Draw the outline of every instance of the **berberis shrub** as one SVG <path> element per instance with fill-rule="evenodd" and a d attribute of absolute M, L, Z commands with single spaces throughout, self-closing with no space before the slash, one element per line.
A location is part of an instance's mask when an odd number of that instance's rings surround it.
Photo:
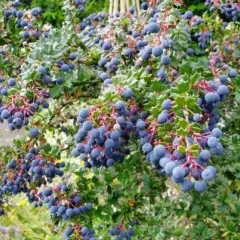
<path fill-rule="evenodd" d="M 10 130 L 15 131 L 24 128 L 27 132 L 22 139 L 13 141 L 13 146 L 1 149 L 0 201 L 1 205 L 0 214 L 3 219 L 15 209 L 11 202 L 18 196 L 29 201 L 36 210 L 41 208 L 43 212 L 47 210 L 55 227 L 51 234 L 59 239 L 169 239 L 174 236 L 178 239 L 210 239 L 215 233 L 208 231 L 207 236 L 200 233 L 197 237 L 195 228 L 189 233 L 180 232 L 180 237 L 159 226 L 163 224 L 162 220 L 173 211 L 168 200 L 178 198 L 178 208 L 189 202 L 185 209 L 195 207 L 203 197 L 214 191 L 215 183 L 223 173 L 218 171 L 221 164 L 215 161 L 224 153 L 223 141 L 227 137 L 222 129 L 227 116 L 234 110 L 224 107 L 234 99 L 239 100 L 239 25 L 240 5 L 235 1 L 206 1 L 207 10 L 203 16 L 195 16 L 191 11 L 179 12 L 185 5 L 177 0 L 151 1 L 142 3 L 140 15 L 135 15 L 134 5 L 126 13 L 117 13 L 111 16 L 107 13 L 95 13 L 80 21 L 79 14 L 83 11 L 86 1 L 76 0 L 65 0 L 63 8 L 65 19 L 59 30 L 42 21 L 42 8 L 23 9 L 20 1 L 16 1 L 1 1 L 0 18 L 1 26 L 0 59 L 0 112 L 1 120 L 7 122 Z M 220 236 L 226 237 L 229 233 L 230 239 L 238 239 L 240 229 L 233 225 L 230 231 Z M 194 203 L 188 199 L 197 199 Z M 190 228 L 196 223 L 189 223 Z M 148 225 L 153 226 L 149 232 Z"/>

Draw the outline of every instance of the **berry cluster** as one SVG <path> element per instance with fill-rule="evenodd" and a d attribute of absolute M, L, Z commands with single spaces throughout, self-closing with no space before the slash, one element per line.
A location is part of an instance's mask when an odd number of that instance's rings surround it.
<path fill-rule="evenodd" d="M 211 0 L 206 0 L 205 4 L 206 6 L 210 6 L 210 9 L 209 9 L 211 12 L 219 10 L 221 14 L 225 21 L 229 22 L 230 21 L 236 22 L 239 21 L 240 17 L 240 6 L 238 1 L 234 0 L 221 1 Z"/>
<path fill-rule="evenodd" d="M 60 72 L 62 72 L 66 73 L 71 71 L 74 70 L 75 66 L 76 65 L 72 62 L 69 62 L 68 64 L 63 61 L 64 60 L 58 59 L 60 60 L 56 60 L 56 65 L 57 67 L 60 71 L 57 72 L 58 75 L 60 75 Z M 46 84 L 50 84 L 54 83 L 54 82 L 51 77 L 47 72 L 47 68 L 43 66 L 39 66 L 37 69 L 38 73 L 40 73 L 41 81 Z M 69 57 L 70 61 L 73 61 L 77 59 L 77 54 L 74 52 L 73 52 L 69 54 Z M 60 76 L 56 78 L 55 81 L 58 84 L 63 84 L 64 82 L 64 78 L 61 76 Z"/>
<path fill-rule="evenodd" d="M 81 126 L 75 137 L 76 146 L 72 151 L 72 156 L 79 157 L 85 161 L 85 167 L 113 166 L 117 162 L 123 162 L 125 155 L 130 153 L 129 149 L 126 146 L 131 135 L 134 134 L 135 126 L 141 125 L 142 120 L 139 119 L 139 110 L 133 101 L 129 100 L 132 105 L 130 105 L 122 101 L 118 101 L 114 104 L 109 103 L 112 107 L 112 112 L 101 111 L 104 110 L 104 106 L 98 106 L 94 107 L 89 110 L 85 108 L 81 109 L 77 120 Z M 122 94 L 124 98 L 131 98 L 133 93 L 131 89 L 125 89 Z M 140 115 L 143 118 L 147 117 L 143 111 Z"/>
<path fill-rule="evenodd" d="M 53 219 L 60 219 L 67 220 L 71 218 L 75 218 L 83 213 L 88 211 L 92 209 L 92 203 L 87 203 L 83 201 L 79 194 L 76 191 L 72 190 L 72 185 L 69 186 L 65 183 L 61 183 L 63 184 L 58 185 L 53 188 L 45 188 L 41 191 L 37 193 L 39 197 L 37 201 L 40 203 L 35 203 L 35 207 L 40 206 L 44 203 L 47 204 L 47 208 L 48 206 L 50 212 Z"/>
<path fill-rule="evenodd" d="M 199 47 L 204 48 L 202 49 L 206 49 L 209 43 L 211 38 L 212 38 L 212 33 L 208 31 L 206 31 L 202 32 L 204 31 L 197 33 L 193 36 L 197 39 Z"/>
<path fill-rule="evenodd" d="M 15 195 L 21 192 L 26 193 L 27 196 L 30 202 L 36 201 L 38 199 L 37 196 L 36 188 L 42 185 L 53 181 L 51 180 L 57 176 L 63 176 L 63 171 L 59 169 L 65 167 L 65 162 L 56 163 L 51 156 L 47 156 L 40 154 L 38 150 L 32 147 L 28 152 L 21 154 L 19 158 L 12 159 L 7 165 L 6 169 L 2 169 L 1 186 L 0 191 L 1 197 L 5 194 L 11 194 Z M 35 132 L 33 128 L 31 133 Z"/>
<path fill-rule="evenodd" d="M 21 95 L 21 93 L 16 91 L 15 95 L 14 93 L 8 103 L 2 104 L 0 106 L 0 118 L 8 121 L 8 125 L 10 130 L 12 131 L 16 129 L 21 129 L 23 126 L 28 125 L 29 121 L 29 117 L 33 115 L 39 109 L 40 105 L 44 108 L 48 108 L 49 106 L 47 100 L 50 96 L 48 92 L 44 90 L 39 91 L 36 87 L 33 90 L 35 95 L 34 99 L 30 99 L 26 96 Z M 12 78 L 10 78 L 7 83 L 7 87 L 4 80 L 2 84 L 1 93 L 2 95 L 7 97 L 8 93 L 8 89 L 10 89 L 15 85 L 17 84 L 16 79 Z"/>
<path fill-rule="evenodd" d="M 126 231 L 123 230 L 123 225 L 121 224 L 119 224 L 114 227 L 114 228 L 110 230 L 110 235 L 112 236 L 116 236 L 115 240 L 125 239 L 130 240 L 134 234 L 134 229 L 132 228 L 130 228 Z"/>
<path fill-rule="evenodd" d="M 24 30 L 20 33 L 23 40 L 27 40 L 31 37 L 38 39 L 42 36 L 42 32 L 35 30 L 34 23 L 37 19 L 39 19 L 42 12 L 42 8 L 34 8 L 29 12 L 25 12 L 21 10 L 18 10 L 18 8 L 21 4 L 21 2 L 19 1 L 15 1 L 9 8 L 4 11 L 4 15 L 5 21 L 10 21 L 12 18 L 17 20 L 16 24 L 16 28 Z M 44 37 L 48 36 L 48 32 L 44 32 Z"/>
<path fill-rule="evenodd" d="M 75 137 L 77 143 L 76 148 L 72 150 L 72 156 L 79 157 L 85 161 L 85 167 L 113 166 L 116 161 L 121 162 L 124 160 L 124 155 L 130 151 L 126 147 L 131 136 L 139 138 L 142 149 L 153 168 L 158 170 L 160 174 L 165 173 L 170 176 L 174 182 L 181 183 L 183 191 L 188 191 L 194 187 L 197 191 L 202 192 L 206 190 L 206 181 L 212 180 L 216 173 L 215 167 L 210 166 L 205 169 L 204 166 L 210 160 L 211 154 L 216 155 L 222 154 L 223 148 L 219 140 L 222 134 L 221 130 L 216 127 L 216 123 L 220 121 L 215 109 L 221 101 L 225 100 L 225 95 L 229 93 L 226 85 L 214 82 L 201 81 L 191 87 L 204 91 L 204 95 L 198 99 L 197 103 L 202 110 L 201 114 L 193 112 L 187 109 L 184 117 L 187 121 L 189 125 L 189 134 L 185 137 L 179 136 L 173 133 L 169 133 L 172 138 L 172 143 L 158 144 L 157 129 L 159 125 L 172 124 L 178 120 L 174 112 L 173 108 L 176 103 L 169 98 L 162 102 L 163 111 L 159 114 L 158 119 L 151 122 L 147 121 L 148 114 L 144 112 L 139 113 L 139 109 L 133 101 L 133 92 L 130 88 L 120 92 L 122 97 L 129 100 L 132 106 L 128 109 L 128 103 L 122 101 L 118 101 L 112 105 L 112 111 L 105 113 L 103 106 L 96 106 L 89 110 L 81 108 L 78 118 L 81 127 Z M 208 128 L 199 133 L 193 130 L 194 123 L 200 125 L 208 123 Z M 198 149 L 198 156 L 192 154 L 190 150 L 182 153 L 179 149 L 191 149 L 191 145 Z M 93 123 L 101 125 L 96 128 Z M 196 180 L 195 184 L 190 179 L 192 178 Z M 210 148 L 211 152 L 206 148 Z M 189 177 L 188 181 L 185 177 Z M 198 187 L 199 183 L 202 187 Z"/>
<path fill-rule="evenodd" d="M 87 1 L 85 0 L 74 0 L 74 3 L 76 7 L 79 11 L 83 12 L 85 8 L 84 9 L 84 5 L 85 5 Z"/>
<path fill-rule="evenodd" d="M 77 226 L 71 227 L 70 226 L 66 228 L 64 232 L 64 236 L 66 237 L 66 240 L 69 240 L 71 235 L 75 232 L 77 232 L 80 237 L 83 237 L 84 240 L 98 240 L 93 236 L 95 235 L 95 231 L 92 229 L 90 229 L 86 226 L 80 227 L 79 225 L 75 225 Z"/>
<path fill-rule="evenodd" d="M 88 17 L 83 19 L 82 22 L 80 22 L 79 26 L 80 30 L 84 30 L 87 26 L 89 26 L 91 30 L 91 32 L 86 32 L 82 33 L 86 36 L 87 34 L 90 38 L 92 36 L 96 33 L 95 30 L 95 25 L 96 21 L 99 25 L 98 28 L 99 26 L 102 30 L 105 26 L 104 21 L 108 16 L 108 13 L 94 13 L 88 16 Z M 95 43 L 99 42 L 99 38 L 96 37 L 94 41 Z"/>

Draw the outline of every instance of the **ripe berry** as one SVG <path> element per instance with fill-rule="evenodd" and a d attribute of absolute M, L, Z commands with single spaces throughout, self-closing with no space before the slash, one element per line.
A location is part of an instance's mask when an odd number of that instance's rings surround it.
<path fill-rule="evenodd" d="M 31 128 L 29 132 L 29 135 L 33 137 L 35 137 L 39 135 L 39 130 L 36 128 Z"/>
<path fill-rule="evenodd" d="M 124 98 L 128 99 L 132 97 L 133 96 L 133 92 L 130 88 L 125 90 L 124 90 L 122 94 Z"/>
<path fill-rule="evenodd" d="M 162 56 L 161 61 L 161 62 L 163 65 L 167 65 L 170 64 L 171 60 L 169 56 Z"/>
<path fill-rule="evenodd" d="M 153 22 L 151 22 L 148 26 L 148 33 L 158 33 L 160 31 L 160 27 L 157 23 Z"/>
<path fill-rule="evenodd" d="M 199 192 L 202 192 L 206 191 L 207 187 L 206 182 L 204 181 L 199 181 L 195 182 L 194 186 L 195 190 Z"/>
<path fill-rule="evenodd" d="M 12 86 L 16 85 L 16 80 L 14 78 L 10 78 L 8 81 L 8 86 Z"/>
<path fill-rule="evenodd" d="M 141 9 L 146 10 L 148 9 L 148 3 L 147 2 L 143 2 L 141 5 Z"/>
<path fill-rule="evenodd" d="M 161 56 L 163 52 L 163 48 L 160 46 L 155 46 L 152 50 L 152 52 L 153 56 L 157 57 Z"/>

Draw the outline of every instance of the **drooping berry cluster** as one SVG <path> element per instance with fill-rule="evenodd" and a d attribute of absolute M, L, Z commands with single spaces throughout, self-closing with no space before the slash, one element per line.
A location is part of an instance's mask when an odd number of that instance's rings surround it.
<path fill-rule="evenodd" d="M 71 235 L 72 236 L 75 233 L 77 233 L 78 236 L 84 238 L 82 239 L 91 240 L 96 240 L 98 239 L 94 237 L 95 233 L 94 229 L 90 229 L 86 226 L 81 227 L 78 225 L 76 225 L 72 227 L 70 226 L 67 227 L 64 232 L 64 236 L 66 237 L 66 240 L 69 240 Z"/>
<path fill-rule="evenodd" d="M 75 0 L 73 1 L 76 7 L 79 11 L 83 12 L 85 8 L 84 7 L 87 2 L 86 0 Z"/>
<path fill-rule="evenodd" d="M 38 150 L 32 147 L 25 153 L 23 153 L 17 158 L 10 160 L 6 167 L 6 169 L 2 169 L 1 184 L 1 190 L 0 188 L 1 197 L 4 195 L 14 195 L 18 194 L 22 192 L 26 194 L 30 202 L 37 201 L 37 188 L 44 184 L 46 184 L 53 181 L 51 180 L 57 176 L 63 176 L 63 172 L 60 168 L 66 167 L 64 162 L 56 163 L 51 156 L 45 156 L 44 154 L 40 154 Z M 31 133 L 35 133 L 35 129 L 31 129 Z"/>
<path fill-rule="evenodd" d="M 210 7 L 209 11 L 210 10 L 212 12 L 219 10 L 221 15 L 223 16 L 224 20 L 228 22 L 231 21 L 235 22 L 239 20 L 240 18 L 240 5 L 238 1 L 234 0 L 221 1 L 211 0 L 206 0 L 205 5 Z"/>
<path fill-rule="evenodd" d="M 56 220 L 60 219 L 67 220 L 73 218 L 75 218 L 83 213 L 88 211 L 92 209 L 92 203 L 88 203 L 83 200 L 79 193 L 75 191 L 71 185 L 67 185 L 66 183 L 62 183 L 62 184 L 54 186 L 53 188 L 45 188 L 42 190 L 38 192 L 39 199 L 36 201 L 40 203 L 35 203 L 35 207 L 40 206 L 44 203 L 48 205 L 46 206 L 48 207 L 51 214 L 52 218 Z"/>
<path fill-rule="evenodd" d="M 212 38 L 212 33 L 208 31 L 204 31 L 206 32 L 200 32 L 195 34 L 194 37 L 197 39 L 199 47 L 204 48 L 202 49 L 206 49 L 209 43 L 211 38 Z"/>
<path fill-rule="evenodd" d="M 47 37 L 48 37 L 48 32 L 46 31 L 42 33 L 41 31 L 37 30 L 37 29 L 34 25 L 35 21 L 39 19 L 43 10 L 40 8 L 34 8 L 30 11 L 26 11 L 18 10 L 19 6 L 21 5 L 21 1 L 14 1 L 12 5 L 5 9 L 4 14 L 5 21 L 8 22 L 12 19 L 16 19 L 16 28 L 22 30 L 20 34 L 23 40 L 27 40 L 31 38 L 38 39 L 42 36 Z"/>
<path fill-rule="evenodd" d="M 130 138 L 131 134 L 134 134 L 135 126 L 141 125 L 141 121 L 139 115 L 139 110 L 133 101 L 131 106 L 122 101 L 118 101 L 114 104 L 111 103 L 112 111 L 104 113 L 104 106 L 98 106 L 94 107 L 89 110 L 85 108 L 81 109 L 77 120 L 80 124 L 80 128 L 75 136 L 76 147 L 72 151 L 72 156 L 79 157 L 85 161 L 85 167 L 113 166 L 117 162 L 124 162 L 124 156 L 130 152 L 128 148 L 126 147 Z M 132 93 L 131 89 L 126 89 L 123 93 L 124 98 L 132 98 Z M 145 118 L 145 112 L 140 115 Z"/>
<path fill-rule="evenodd" d="M 129 228 L 129 229 L 124 231 L 123 226 L 122 224 L 120 224 L 116 225 L 113 229 L 112 228 L 109 232 L 111 236 L 115 236 L 115 239 L 117 240 L 124 239 L 128 239 L 128 240 L 132 239 L 132 236 L 134 236 L 134 232 L 135 233 L 133 228 Z"/>
<path fill-rule="evenodd" d="M 16 129 L 21 129 L 24 125 L 28 125 L 29 121 L 29 117 L 34 115 L 34 114 L 40 107 L 41 105 L 44 109 L 49 107 L 47 100 L 50 96 L 48 92 L 45 90 L 41 90 L 41 92 L 38 88 L 34 88 L 33 90 L 34 98 L 30 98 L 27 96 L 22 95 L 19 91 L 12 95 L 12 96 L 8 103 L 2 104 L 0 106 L 0 118 L 8 121 L 8 125 L 10 130 L 12 131 Z M 11 89 L 13 85 L 17 84 L 15 79 L 11 78 L 8 81 L 8 85 L 6 88 L 5 83 L 2 84 L 1 93 L 4 97 L 7 97 L 8 91 L 8 89 Z"/>

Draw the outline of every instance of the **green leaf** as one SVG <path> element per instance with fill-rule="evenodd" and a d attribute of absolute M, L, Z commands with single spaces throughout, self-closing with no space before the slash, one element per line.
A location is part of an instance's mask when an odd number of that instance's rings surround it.
<path fill-rule="evenodd" d="M 185 96 L 178 96 L 175 100 L 175 101 L 179 107 L 181 107 L 185 105 Z"/>
<path fill-rule="evenodd" d="M 52 98 L 55 98 L 61 95 L 62 91 L 62 87 L 60 85 L 56 85 L 52 88 L 50 88 L 50 94 Z"/>
<path fill-rule="evenodd" d="M 186 149 L 182 146 L 178 146 L 177 150 L 183 154 L 186 153 Z"/>
<path fill-rule="evenodd" d="M 43 146 L 41 150 L 45 151 L 43 152 L 45 153 L 49 153 L 50 152 L 52 148 L 51 148 L 50 144 L 47 144 L 43 145 Z"/>
<path fill-rule="evenodd" d="M 186 129 L 182 128 L 181 128 L 176 131 L 178 135 L 183 136 L 187 136 L 187 132 Z"/>
<path fill-rule="evenodd" d="M 197 144 L 193 144 L 192 146 L 191 144 L 190 150 L 199 150 L 199 145 Z"/>
<path fill-rule="evenodd" d="M 202 77 L 200 73 L 199 72 L 195 72 L 194 75 L 193 74 L 190 78 L 190 82 L 191 84 L 195 84 L 199 79 L 200 81 Z"/>
<path fill-rule="evenodd" d="M 185 119 L 182 118 L 178 120 L 178 123 L 180 127 L 186 129 L 187 128 L 189 124 L 188 123 Z"/>
<path fill-rule="evenodd" d="M 236 101 L 240 103 L 240 93 L 237 93 L 235 97 Z"/>

